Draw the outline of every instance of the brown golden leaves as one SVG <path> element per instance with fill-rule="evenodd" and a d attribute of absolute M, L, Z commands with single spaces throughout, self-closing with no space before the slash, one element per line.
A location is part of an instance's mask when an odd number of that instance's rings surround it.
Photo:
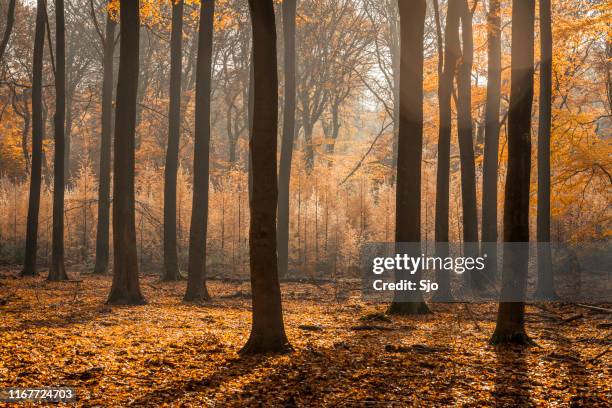
<path fill-rule="evenodd" d="M 155 277 L 143 277 L 142 287 L 150 304 L 138 307 L 104 307 L 111 277 L 84 277 L 76 300 L 72 284 L 49 284 L 40 279 L 15 279 L 16 272 L 0 271 L 0 299 L 8 299 L 0 308 L 0 386 L 76 386 L 79 405 L 133 406 L 245 406 L 263 404 L 270 406 L 350 406 L 377 402 L 427 406 L 462 405 L 470 406 L 495 405 L 606 405 L 610 390 L 607 370 L 611 353 L 600 354 L 611 344 L 604 315 L 581 309 L 583 317 L 562 323 L 541 317 L 541 309 L 528 307 L 528 330 L 542 348 L 498 350 L 487 345 L 487 334 L 493 330 L 496 305 L 471 305 L 472 317 L 459 305 L 433 305 L 435 314 L 414 319 L 383 315 L 384 305 L 365 304 L 355 293 L 337 302 L 329 285 L 283 284 L 286 330 L 296 352 L 286 355 L 240 358 L 236 353 L 247 339 L 250 328 L 250 299 L 232 295 L 247 287 L 240 283 L 209 282 L 214 301 L 197 306 L 181 303 L 185 282 L 162 284 Z M 547 307 L 563 318 L 576 315 L 576 307 L 553 305 Z M 380 326 L 386 330 L 350 330 L 358 326 Z"/>

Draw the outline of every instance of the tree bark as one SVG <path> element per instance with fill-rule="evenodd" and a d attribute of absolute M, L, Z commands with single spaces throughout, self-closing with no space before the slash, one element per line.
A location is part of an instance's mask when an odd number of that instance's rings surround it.
<path fill-rule="evenodd" d="M 248 136 L 252 135 L 253 120 L 254 98 L 254 74 L 253 51 L 253 46 L 251 49 L 249 72 L 248 106 L 247 114 L 248 126 Z M 249 148 L 248 155 L 248 164 L 247 162 L 248 170 L 248 184 L 249 202 L 251 201 L 252 195 L 253 186 L 252 167 L 252 153 Z"/>
<path fill-rule="evenodd" d="M 482 206 L 481 253 L 487 254 L 486 269 L 487 277 L 494 281 L 498 279 L 497 264 L 497 195 L 499 140 L 500 124 L 499 120 L 501 91 L 501 23 L 500 0 L 490 0 L 487 23 L 488 63 L 486 104 L 485 111 L 485 134 L 483 168 Z"/>
<path fill-rule="evenodd" d="M 64 160 L 65 138 L 64 132 L 66 108 L 66 94 L 65 33 L 64 0 L 55 0 L 56 32 L 56 68 L 55 77 L 56 99 L 56 110 L 54 118 L 54 141 L 55 145 L 54 158 L 54 175 L 52 241 L 52 258 L 48 277 L 48 281 L 59 281 L 68 280 L 64 262 L 64 195 L 65 185 Z"/>
<path fill-rule="evenodd" d="M 275 19 L 273 0 L 249 0 L 253 30 L 254 94 L 253 129 L 250 141 L 252 160 L 253 190 L 250 211 L 250 227 L 249 240 L 253 319 L 249 340 L 241 350 L 241 354 L 254 354 L 270 352 L 285 352 L 291 350 L 284 327 L 276 248 L 276 214 L 278 197 L 277 174 L 278 87 Z"/>
<path fill-rule="evenodd" d="M 438 151 L 436 186 L 435 230 L 436 254 L 444 259 L 449 253 L 449 211 L 450 189 L 450 150 L 452 126 L 451 100 L 456 67 L 460 57 L 459 27 L 460 19 L 460 0 L 450 0 L 447 12 L 445 30 L 443 68 L 438 90 L 440 123 L 439 128 Z M 440 287 L 434 299 L 439 300 L 451 300 L 450 279 L 451 271 L 443 270 L 438 270 L 436 278 Z"/>
<path fill-rule="evenodd" d="M 282 278 L 288 273 L 289 243 L 290 186 L 291 166 L 295 132 L 296 86 L 296 62 L 295 43 L 296 21 L 296 6 L 297 0 L 284 0 L 282 5 L 284 46 L 284 74 L 285 80 L 283 128 L 279 173 L 279 192 L 277 238 L 278 242 L 278 262 L 279 274 Z"/>
<path fill-rule="evenodd" d="M 23 125 L 21 135 L 21 144 L 22 155 L 24 159 L 26 170 L 30 165 L 30 157 L 27 146 L 28 135 L 30 132 L 30 122 L 31 118 L 27 95 L 28 90 L 24 90 L 19 97 L 15 91 L 13 91 L 13 97 L 11 103 L 14 111 L 17 115 L 21 117 L 23 121 Z M 18 106 L 21 98 L 23 101 L 23 111 L 20 111 Z"/>
<path fill-rule="evenodd" d="M 73 96 L 70 92 L 66 92 L 66 112 L 64 132 L 64 161 L 63 159 L 64 167 L 64 173 L 66 182 L 70 183 L 72 177 L 71 168 L 71 133 L 73 121 L 72 108 L 73 100 Z"/>
<path fill-rule="evenodd" d="M 304 121 L 302 125 L 304 129 L 304 152 L 305 168 L 307 175 L 311 174 L 314 168 L 314 158 L 315 154 L 314 149 L 313 139 L 314 123 Z"/>
<path fill-rule="evenodd" d="M 421 236 L 421 174 L 423 139 L 423 100 L 424 28 L 427 4 L 425 0 L 412 1 L 398 0 L 400 19 L 401 42 L 400 65 L 400 87 L 397 172 L 396 203 L 396 226 L 395 239 L 396 243 L 412 243 L 420 244 Z M 430 312 L 420 291 L 410 292 L 396 291 L 388 313 L 403 314 L 422 314 Z M 396 281 L 403 279 L 420 280 L 421 270 L 410 276 L 396 272 Z"/>
<path fill-rule="evenodd" d="M 469 8 L 467 0 L 461 0 L 462 55 L 457 74 L 457 86 L 458 92 L 457 107 L 458 137 L 461 168 L 460 172 L 461 184 L 463 229 L 463 240 L 464 256 L 473 257 L 477 256 L 478 230 L 475 162 L 473 142 L 473 128 L 471 110 L 472 99 L 471 94 L 471 78 L 473 58 L 473 41 L 472 14 Z M 473 288 L 482 289 L 483 285 L 482 277 L 475 270 L 470 273 L 470 278 Z"/>
<path fill-rule="evenodd" d="M 105 274 L 108 268 L 109 254 L 110 197 L 111 175 L 111 141 L 113 105 L 112 107 L 114 72 L 113 60 L 115 48 L 115 34 L 116 22 L 107 13 L 105 38 L 104 42 L 103 69 L 101 135 L 99 182 L 98 212 L 96 242 L 96 257 L 94 273 L 99 274 Z"/>
<path fill-rule="evenodd" d="M 113 244 L 114 254 L 113 281 L 107 304 L 146 304 L 139 287 L 135 219 L 135 190 L 134 186 L 135 170 L 135 135 L 136 105 L 139 71 L 139 2 L 132 0 L 120 0 L 120 57 L 117 88 L 116 105 L 114 152 L 113 215 Z"/>
<path fill-rule="evenodd" d="M 183 0 L 179 0 L 172 6 L 172 24 L 170 45 L 171 49 L 170 92 L 168 142 L 164 178 L 164 260 L 165 272 L 162 280 L 167 281 L 175 281 L 180 279 L 177 248 L 177 227 L 176 214 L 177 210 L 176 199 L 179 144 L 180 138 L 181 90 L 183 12 L 184 4 Z"/>
<path fill-rule="evenodd" d="M 526 291 L 528 260 L 528 248 L 521 247 L 529 244 L 529 198 L 531 159 L 531 114 L 534 88 L 533 84 L 534 76 L 534 26 L 535 0 L 513 0 L 512 23 L 511 91 L 508 124 L 508 167 L 506 180 L 504 210 L 504 242 L 515 244 L 505 246 L 502 277 L 502 300 L 499 305 L 496 328 L 491 340 L 492 344 L 516 343 L 525 345 L 531 342 L 525 331 L 525 301 L 512 301 L 518 295 L 523 297 Z M 517 250 L 517 243 L 522 243 Z"/>
<path fill-rule="evenodd" d="M 540 0 L 539 8 L 540 16 L 540 47 L 541 51 L 540 76 L 539 117 L 537 160 L 538 166 L 537 234 L 537 255 L 538 275 L 537 296 L 542 299 L 551 300 L 557 299 L 554 283 L 554 274 L 552 266 L 552 254 L 550 242 L 550 231 L 551 225 L 550 202 L 551 189 L 550 180 L 551 176 L 550 161 L 551 114 L 552 98 L 552 60 L 553 56 L 552 43 L 551 10 L 551 0 Z"/>
<path fill-rule="evenodd" d="M 339 113 L 340 106 L 339 102 L 331 105 L 331 123 L 327 126 L 324 125 L 324 127 L 328 127 L 329 129 L 326 134 L 326 138 L 331 138 L 332 142 L 326 144 L 327 148 L 327 152 L 330 156 L 334 154 L 335 148 L 336 143 L 338 138 L 340 129 L 342 125 L 340 119 L 340 111 Z M 330 160 L 329 165 L 331 166 L 334 161 Z M 396 145 L 395 141 L 393 145 Z M 396 135 L 396 133 L 393 134 Z"/>
<path fill-rule="evenodd" d="M 0 63 L 2 60 L 5 52 L 11 35 L 15 19 L 15 12 L 16 0 L 9 0 L 6 24 L 4 34 L 0 43 Z"/>
<path fill-rule="evenodd" d="M 30 182 L 25 253 L 24 268 L 21 273 L 22 276 L 37 276 L 37 244 L 38 222 L 40 203 L 42 155 L 42 142 L 44 130 L 42 95 L 43 55 L 45 32 L 45 0 L 37 0 L 37 9 L 34 39 L 33 62 L 32 93 L 32 148 Z"/>
<path fill-rule="evenodd" d="M 398 143 L 399 116 L 400 82 L 400 36 L 398 24 L 398 13 L 396 0 L 387 0 L 389 23 L 391 63 L 393 75 L 393 88 L 392 92 L 393 98 L 393 122 L 392 166 L 393 170 L 397 169 Z M 396 174 L 394 172 L 390 178 L 392 184 L 395 180 Z"/>
<path fill-rule="evenodd" d="M 214 10 L 215 4 L 214 0 L 201 1 L 198 40 L 198 50 L 196 70 L 195 130 L 194 151 L 194 186 L 190 232 L 188 274 L 187 288 L 184 300 L 189 301 L 198 301 L 210 299 L 206 284 L 206 255 L 209 185 L 209 167 L 211 115 L 211 84 Z"/>

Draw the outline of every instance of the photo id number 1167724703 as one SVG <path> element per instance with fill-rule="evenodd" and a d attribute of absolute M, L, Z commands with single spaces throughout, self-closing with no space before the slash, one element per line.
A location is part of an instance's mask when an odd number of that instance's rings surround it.
<path fill-rule="evenodd" d="M 73 388 L 63 387 L 37 387 L 27 388 L 14 387 L 10 388 L 0 388 L 0 402 L 23 402 L 27 401 L 34 402 L 71 402 L 76 400 L 76 393 Z"/>

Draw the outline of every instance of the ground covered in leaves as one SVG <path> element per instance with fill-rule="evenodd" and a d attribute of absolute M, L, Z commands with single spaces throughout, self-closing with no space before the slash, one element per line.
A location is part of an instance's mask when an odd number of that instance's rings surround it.
<path fill-rule="evenodd" d="M 112 278 L 70 274 L 81 282 L 48 283 L 42 278 L 19 279 L 15 270 L 0 270 L 0 387 L 76 386 L 78 406 L 353 406 L 358 405 L 397 406 L 610 406 L 612 400 L 610 362 L 611 329 L 609 315 L 567 304 L 532 305 L 528 307 L 528 331 L 539 346 L 526 349 L 499 350 L 486 343 L 494 328 L 496 305 L 432 305 L 433 314 L 421 317 L 385 316 L 385 305 L 364 303 L 357 294 L 339 293 L 335 286 L 298 283 L 283 284 L 286 331 L 295 350 L 291 354 L 241 358 L 237 353 L 247 339 L 250 327 L 249 283 L 212 281 L 209 287 L 215 299 L 209 303 L 194 305 L 181 302 L 186 282 L 162 283 L 155 277 L 146 277 L 140 282 L 149 305 L 134 307 L 111 307 L 104 305 Z"/>

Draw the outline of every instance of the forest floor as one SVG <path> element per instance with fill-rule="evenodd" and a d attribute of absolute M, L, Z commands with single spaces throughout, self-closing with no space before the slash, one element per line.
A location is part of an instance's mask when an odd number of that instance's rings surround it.
<path fill-rule="evenodd" d="M 181 302 L 186 282 L 162 283 L 155 277 L 144 277 L 140 283 L 149 305 L 133 307 L 111 307 L 104 305 L 112 277 L 70 274 L 82 282 L 46 283 L 44 277 L 20 279 L 15 269 L 0 270 L 0 386 L 70 386 L 76 388 L 78 406 L 363 406 L 610 406 L 612 402 L 611 352 L 612 338 L 609 315 L 567 304 L 530 305 L 527 309 L 528 332 L 539 346 L 525 349 L 498 350 L 487 343 L 495 323 L 496 305 L 433 304 L 433 314 L 420 317 L 384 316 L 385 304 L 365 304 L 358 295 L 337 299 L 331 285 L 283 284 L 285 323 L 294 353 L 242 358 L 237 353 L 248 337 L 251 322 L 248 283 L 212 281 L 208 287 L 215 298 L 209 303 L 194 305 Z"/>

